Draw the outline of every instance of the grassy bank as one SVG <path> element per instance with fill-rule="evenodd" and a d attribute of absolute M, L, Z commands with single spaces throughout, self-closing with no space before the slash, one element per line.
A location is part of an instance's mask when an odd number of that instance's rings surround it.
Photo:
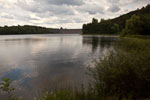
<path fill-rule="evenodd" d="M 125 37 L 127 38 L 121 38 L 114 48 L 115 50 L 116 51 L 111 51 L 106 55 L 102 58 L 94 62 L 95 67 L 89 67 L 88 72 L 89 76 L 93 78 L 90 82 L 87 89 L 86 90 L 82 84 L 80 89 L 70 88 L 66 89 L 61 89 L 54 91 L 48 91 L 41 97 L 34 98 L 34 100 L 145 100 L 149 98 L 150 98 L 150 39 L 135 38 L 131 37 L 133 38 Z M 3 81 L 0 85 L 1 85 L 1 89 L 7 93 L 8 93 L 9 100 L 20 100 L 16 98 L 15 98 L 11 92 L 13 92 L 12 88 L 10 87 L 11 83 L 9 80 L 3 80 Z"/>

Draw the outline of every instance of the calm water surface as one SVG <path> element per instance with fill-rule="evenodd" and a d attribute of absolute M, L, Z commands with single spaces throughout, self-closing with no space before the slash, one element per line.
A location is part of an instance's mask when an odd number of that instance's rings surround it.
<path fill-rule="evenodd" d="M 86 71 L 87 66 L 90 65 L 93 60 L 103 56 L 106 53 L 110 50 L 113 49 L 113 45 L 117 39 L 117 37 L 107 36 L 92 36 L 70 35 L 62 35 L 59 34 L 55 35 L 18 35 L 0 36 L 0 79 L 5 78 L 9 78 L 13 80 L 13 84 L 16 89 L 16 94 L 24 97 L 29 99 L 30 98 L 37 95 L 44 89 L 55 88 L 58 86 L 62 86 L 70 84 L 77 85 L 81 84 L 82 83 L 87 83 L 88 78 L 85 73 Z M 0 98 L 3 98 L 4 94 L 0 91 Z"/>

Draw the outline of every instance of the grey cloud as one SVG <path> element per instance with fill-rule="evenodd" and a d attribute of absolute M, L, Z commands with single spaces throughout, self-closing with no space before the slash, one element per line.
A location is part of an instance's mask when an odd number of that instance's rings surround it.
<path fill-rule="evenodd" d="M 55 22 L 60 23 L 79 23 L 83 22 L 83 20 L 78 18 L 74 18 L 70 19 L 66 18 L 68 19 L 62 19 L 58 21 Z"/>
<path fill-rule="evenodd" d="M 69 17 L 65 18 L 61 17 L 63 18 L 59 18 L 52 21 L 48 21 L 48 20 L 43 23 L 48 24 L 54 24 L 53 22 L 55 22 L 55 24 L 62 24 L 71 23 L 80 23 L 84 22 L 84 20 L 80 18 L 75 18 L 77 17 L 73 18 L 68 19 L 70 18 Z"/>
<path fill-rule="evenodd" d="M 85 21 L 80 18 L 75 18 L 74 21 L 76 23 L 81 23 Z"/>
<path fill-rule="evenodd" d="M 109 7 L 108 11 L 113 12 L 113 13 L 116 12 L 120 11 L 120 8 L 116 5 L 111 5 L 113 6 Z"/>
<path fill-rule="evenodd" d="M 0 3 L 0 9 L 3 9 L 4 8 Z"/>
<path fill-rule="evenodd" d="M 99 13 L 104 14 L 104 8 L 100 6 L 94 4 L 92 5 L 84 5 L 78 8 L 77 7 L 78 11 L 87 12 L 90 14 L 94 15 L 95 14 Z"/>
<path fill-rule="evenodd" d="M 33 4 L 29 4 L 25 1 L 27 0 L 17 0 L 17 4 L 15 4 L 24 10 L 27 10 L 28 11 L 41 13 L 42 11 L 44 14 L 45 10 L 44 12 L 45 9 L 43 9 L 43 6 L 42 6 L 36 2 L 32 3 Z"/>
<path fill-rule="evenodd" d="M 37 20 L 41 20 L 39 18 L 35 18 L 30 16 L 31 15 L 25 15 L 15 14 L 12 16 L 4 16 L 7 17 L 14 18 L 18 20 L 25 21 L 30 21 Z"/>
<path fill-rule="evenodd" d="M 106 1 L 110 4 L 110 8 L 109 6 L 108 11 L 112 12 L 112 13 L 120 11 L 120 7 L 117 5 L 120 5 L 120 1 L 122 0 L 108 0 Z"/>
<path fill-rule="evenodd" d="M 54 14 L 59 15 L 59 14 L 62 15 L 74 15 L 74 11 L 73 8 L 69 7 L 65 5 L 63 6 L 59 6 L 51 5 L 52 8 L 50 8 L 47 10 Z"/>
<path fill-rule="evenodd" d="M 24 3 L 23 0 L 18 0 L 18 6 L 19 6 L 24 9 L 31 12 L 35 13 L 39 13 L 45 15 L 42 13 L 47 13 L 48 12 L 52 15 L 74 15 L 74 11 L 71 6 L 64 5 L 58 6 L 60 5 L 54 5 L 47 3 L 43 4 L 43 6 L 41 6 L 41 4 L 37 2 L 35 2 L 31 4 L 27 4 L 24 0 Z"/>
<path fill-rule="evenodd" d="M 57 23 L 72 23 L 72 20 L 65 19 L 61 19 L 57 21 L 55 22 Z"/>
<path fill-rule="evenodd" d="M 56 23 L 55 24 L 62 24 L 67 23 L 72 23 L 72 22 L 71 18 L 69 21 L 69 19 L 65 19 L 61 18 L 63 19 L 52 20 Z M 48 22 L 45 22 L 45 24 L 54 24 L 51 20 L 50 22 L 46 21 Z"/>
<path fill-rule="evenodd" d="M 114 4 L 119 3 L 120 0 L 107 0 L 108 2 Z"/>
<path fill-rule="evenodd" d="M 14 19 L 14 16 L 10 15 L 2 15 L 1 18 L 12 19 Z"/>
<path fill-rule="evenodd" d="M 51 4 L 58 5 L 65 5 L 63 4 L 68 5 L 74 5 L 72 6 L 76 5 L 80 5 L 84 4 L 83 0 L 34 0 L 36 3 L 38 1 L 40 3 L 47 3 L 51 5 Z"/>
<path fill-rule="evenodd" d="M 137 2 L 141 2 L 150 3 L 150 0 L 132 0 L 133 3 Z"/>
<path fill-rule="evenodd" d="M 130 0 L 122 1 L 124 0 L 119 0 L 119 4 L 125 6 L 130 5 L 134 5 L 141 4 L 139 5 L 146 4 L 150 4 L 150 0 Z"/>
<path fill-rule="evenodd" d="M 26 19 L 27 21 L 30 21 L 30 20 L 39 20 L 38 18 L 33 18 L 31 16 L 26 16 L 26 17 L 20 17 L 20 19 L 24 20 L 23 19 Z M 22 18 L 24 18 L 22 19 Z"/>

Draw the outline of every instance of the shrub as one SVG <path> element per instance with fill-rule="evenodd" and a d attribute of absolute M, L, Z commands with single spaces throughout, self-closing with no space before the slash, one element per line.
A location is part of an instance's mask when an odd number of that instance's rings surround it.
<path fill-rule="evenodd" d="M 133 39 L 127 38 L 129 39 L 124 39 L 120 40 L 119 44 L 115 47 L 115 51 L 112 51 L 107 55 L 103 58 L 101 58 L 97 61 L 95 61 L 95 68 L 93 69 L 90 68 L 90 73 L 94 78 L 94 82 L 93 84 L 96 91 L 97 96 L 104 97 L 113 97 L 117 96 L 121 98 L 135 98 L 133 99 L 140 98 L 149 98 L 150 96 L 150 49 L 150 40 L 134 39 Z"/>

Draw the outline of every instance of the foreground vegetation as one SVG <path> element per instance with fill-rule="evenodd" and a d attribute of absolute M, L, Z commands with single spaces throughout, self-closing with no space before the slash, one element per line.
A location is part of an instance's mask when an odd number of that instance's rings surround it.
<path fill-rule="evenodd" d="M 150 50 L 150 39 L 132 38 L 127 37 L 129 38 L 121 38 L 115 47 L 115 50 L 110 52 L 102 58 L 101 58 L 94 63 L 95 67 L 93 68 L 89 67 L 89 69 L 88 73 L 93 79 L 89 84 L 87 88 L 86 89 L 83 84 L 80 89 L 68 88 L 56 90 L 54 91 L 47 91 L 44 95 L 43 97 L 37 98 L 33 98 L 36 100 L 144 100 L 148 98 L 150 98 Z M 13 90 L 14 90 L 11 86 L 11 82 L 8 78 L 3 80 L 0 85 L 1 89 L 7 93 L 8 93 L 9 100 L 20 100 L 14 96 L 13 95 Z"/>
<path fill-rule="evenodd" d="M 115 50 L 117 52 L 110 52 L 110 54 L 101 59 L 97 62 L 96 63 L 96 69 L 94 69 L 92 76 L 95 76 L 95 80 L 97 80 L 96 84 L 94 85 L 98 86 L 102 86 L 103 88 L 105 97 L 112 97 L 116 96 L 120 98 L 126 98 L 135 100 L 139 98 L 150 98 L 150 59 L 150 40 L 137 39 L 129 38 L 123 38 L 116 47 Z M 97 91 L 99 91 L 101 90 L 99 87 Z"/>

